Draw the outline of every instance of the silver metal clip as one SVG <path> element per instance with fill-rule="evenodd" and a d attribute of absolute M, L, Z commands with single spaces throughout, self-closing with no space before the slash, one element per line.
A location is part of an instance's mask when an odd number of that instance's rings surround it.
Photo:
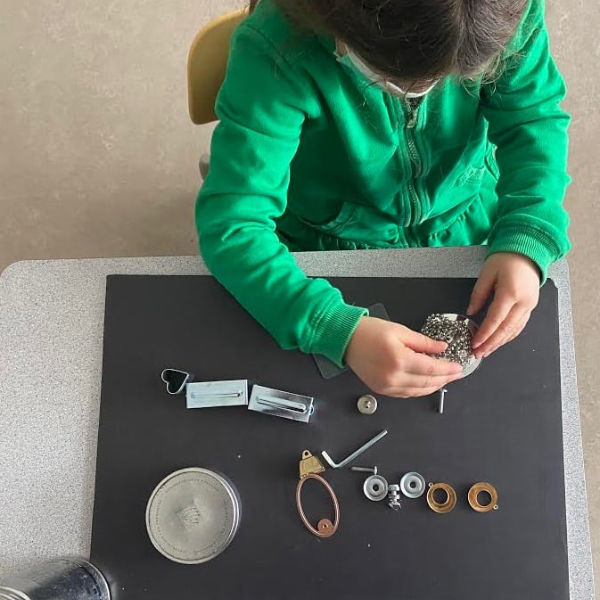
<path fill-rule="evenodd" d="M 223 407 L 226 406 L 244 406 L 248 404 L 248 380 L 232 380 L 228 381 L 200 382 L 188 383 L 186 387 L 186 396 L 187 408 Z"/>
<path fill-rule="evenodd" d="M 264 387 L 258 385 L 254 385 L 252 391 L 248 407 L 248 409 L 270 415 L 302 422 L 308 423 L 314 410 L 313 401 L 312 397 L 300 395 Z"/>

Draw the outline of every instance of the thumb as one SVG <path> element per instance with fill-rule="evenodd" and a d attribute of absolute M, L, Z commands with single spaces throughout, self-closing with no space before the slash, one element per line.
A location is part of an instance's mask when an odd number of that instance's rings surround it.
<path fill-rule="evenodd" d="M 444 342 L 434 340 L 422 334 L 409 329 L 403 333 L 402 342 L 409 348 L 416 352 L 428 354 L 437 354 L 442 352 L 447 349 L 447 344 Z"/>
<path fill-rule="evenodd" d="M 470 316 L 480 311 L 491 294 L 494 288 L 496 280 L 496 273 L 492 270 L 484 267 L 474 287 L 467 310 L 467 315 Z"/>

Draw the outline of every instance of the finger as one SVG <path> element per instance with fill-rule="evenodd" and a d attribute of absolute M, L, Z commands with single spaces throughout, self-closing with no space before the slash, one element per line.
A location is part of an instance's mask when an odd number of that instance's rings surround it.
<path fill-rule="evenodd" d="M 460 374 L 434 377 L 422 375 L 417 375 L 404 373 L 398 378 L 397 382 L 391 381 L 385 388 L 377 390 L 380 394 L 392 397 L 406 397 L 418 395 L 427 395 L 442 388 L 450 383 L 463 377 L 462 371 Z"/>
<path fill-rule="evenodd" d="M 501 347 L 509 343 L 515 339 L 522 331 L 528 320 L 530 313 L 524 309 L 525 313 L 520 316 L 512 326 L 510 326 L 504 337 L 493 347 L 491 349 L 489 353 L 490 354 L 494 352 Z"/>
<path fill-rule="evenodd" d="M 428 354 L 438 354 L 445 351 L 448 343 L 435 340 L 418 332 L 408 329 L 403 329 L 402 334 L 402 342 L 409 348 L 416 352 Z"/>
<path fill-rule="evenodd" d="M 472 292 L 469 305 L 467 309 L 467 315 L 473 315 L 483 308 L 484 304 L 490 296 L 494 288 L 496 281 L 496 275 L 494 271 L 490 270 L 489 271 L 484 268 L 480 274 Z"/>
<path fill-rule="evenodd" d="M 407 356 L 403 369 L 405 373 L 427 377 L 447 377 L 455 375 L 462 375 L 463 370 L 460 364 L 446 360 L 433 358 L 424 354 L 414 353 Z"/>
<path fill-rule="evenodd" d="M 531 311 L 526 311 L 525 315 L 524 315 L 519 323 L 515 328 L 515 330 L 513 334 L 506 343 L 511 342 L 522 333 L 526 326 L 529 320 L 531 315 Z"/>
<path fill-rule="evenodd" d="M 451 382 L 462 378 L 462 372 L 460 375 L 456 375 L 439 377 L 433 377 L 418 375 L 405 375 L 403 378 L 401 387 L 405 390 L 406 388 L 423 390 L 430 389 L 437 390 Z"/>
<path fill-rule="evenodd" d="M 400 397 L 423 397 L 428 396 L 437 392 L 444 387 L 456 379 L 457 378 L 450 378 L 440 385 L 437 384 L 432 386 L 426 387 L 413 387 L 403 388 Z"/>
<path fill-rule="evenodd" d="M 496 293 L 495 297 L 481 326 L 475 335 L 472 344 L 474 350 L 478 349 L 481 345 L 485 343 L 488 339 L 498 328 L 504 321 L 515 304 L 514 300 L 506 295 L 501 293 Z"/>
<path fill-rule="evenodd" d="M 509 339 L 516 329 L 523 317 L 525 309 L 517 304 L 515 304 L 503 322 L 497 327 L 495 331 L 482 345 L 478 347 L 475 353 L 476 357 L 485 357 L 495 351 Z"/>
<path fill-rule="evenodd" d="M 512 326 L 511 331 L 507 333 L 498 340 L 485 351 L 485 356 L 489 356 L 495 352 L 501 347 L 510 343 L 516 339 L 520 335 L 527 324 L 531 314 L 531 311 L 527 311 L 520 318 L 516 324 Z M 477 355 L 481 352 L 483 347 L 480 347 L 475 354 Z"/>

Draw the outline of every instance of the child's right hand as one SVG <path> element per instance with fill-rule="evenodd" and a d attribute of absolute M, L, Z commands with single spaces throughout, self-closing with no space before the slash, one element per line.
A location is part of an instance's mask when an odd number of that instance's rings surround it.
<path fill-rule="evenodd" d="M 404 398 L 429 395 L 451 382 L 462 377 L 462 368 L 459 364 L 444 360 L 432 358 L 426 355 L 444 352 L 447 343 L 435 341 L 402 325 L 371 317 L 362 317 L 350 341 L 345 354 L 346 362 L 363 382 L 376 393 L 388 396 Z"/>

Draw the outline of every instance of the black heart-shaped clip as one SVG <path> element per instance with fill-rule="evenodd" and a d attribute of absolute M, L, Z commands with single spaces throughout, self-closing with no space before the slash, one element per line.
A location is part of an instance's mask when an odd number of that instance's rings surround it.
<path fill-rule="evenodd" d="M 185 386 L 193 380 L 193 374 L 184 371 L 173 369 L 166 369 L 162 371 L 161 376 L 162 381 L 165 382 L 167 391 L 169 394 L 176 395 L 182 393 L 185 388 Z"/>

